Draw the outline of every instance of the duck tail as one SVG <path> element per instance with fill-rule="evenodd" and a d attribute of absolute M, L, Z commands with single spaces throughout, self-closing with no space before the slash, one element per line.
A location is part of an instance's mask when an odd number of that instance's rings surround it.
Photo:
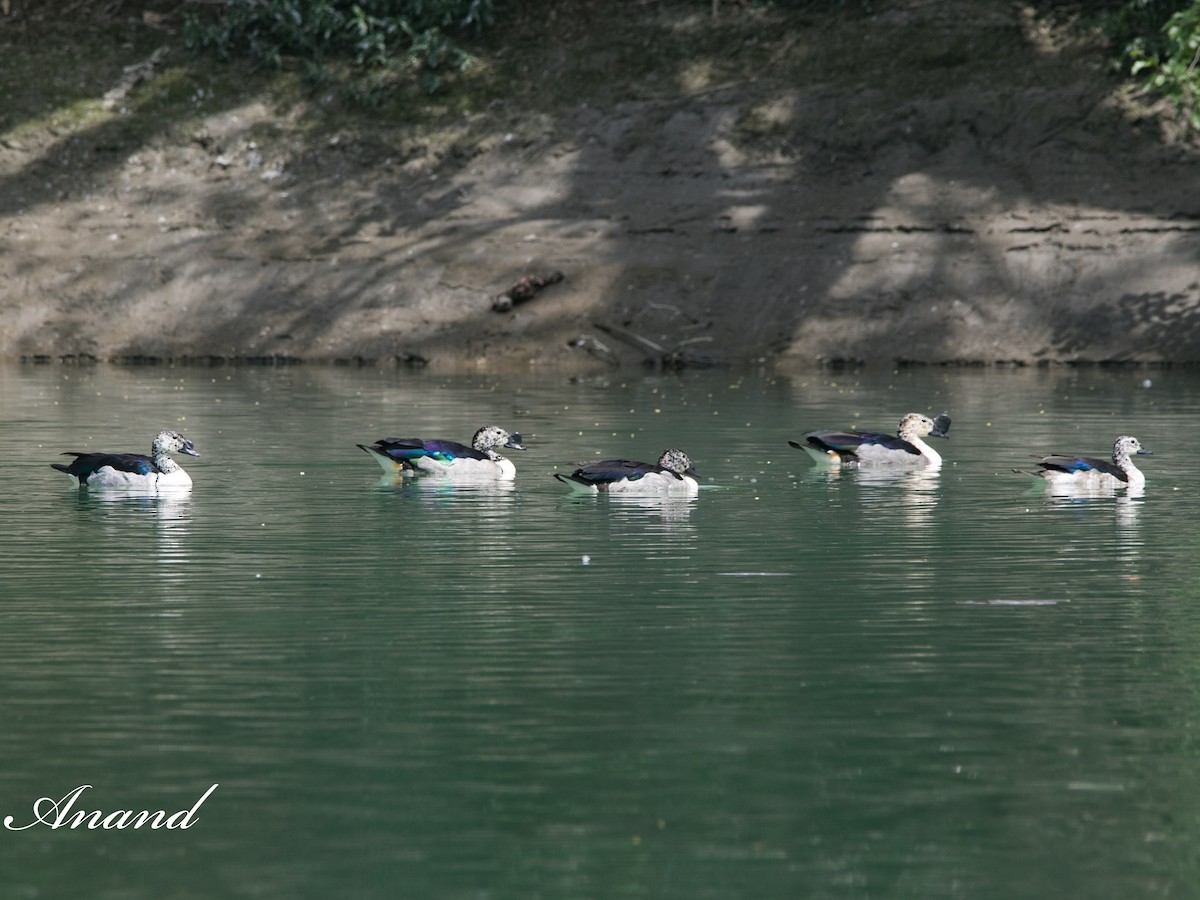
<path fill-rule="evenodd" d="M 554 473 L 554 477 L 561 482 L 569 487 L 572 491 L 582 493 L 595 493 L 599 490 L 597 486 L 588 483 L 582 482 L 568 475 L 561 473 Z"/>
<path fill-rule="evenodd" d="M 404 469 L 403 465 L 385 454 L 381 453 L 371 446 L 361 444 L 357 444 L 358 447 L 367 453 L 378 463 L 385 473 L 393 475 L 397 475 L 402 473 Z"/>

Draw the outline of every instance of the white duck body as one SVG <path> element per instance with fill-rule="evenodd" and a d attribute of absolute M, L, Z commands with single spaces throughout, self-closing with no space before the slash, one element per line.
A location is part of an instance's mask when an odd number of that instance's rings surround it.
<path fill-rule="evenodd" d="M 389 476 L 427 476 L 467 483 L 514 479 L 516 472 L 514 463 L 497 452 L 496 446 L 523 451 L 519 433 L 510 433 L 497 426 L 487 426 L 478 430 L 473 437 L 471 446 L 444 439 L 386 438 L 377 441 L 372 445 L 357 445 L 371 456 Z"/>
<path fill-rule="evenodd" d="M 909 413 L 903 417 L 895 435 L 869 431 L 819 431 L 806 433 L 800 441 L 788 441 L 791 446 L 805 451 L 816 461 L 835 466 L 941 466 L 942 456 L 922 439 L 928 436 L 947 438 L 951 419 L 944 413 L 932 419 L 919 413 Z"/>
<path fill-rule="evenodd" d="M 154 493 L 160 491 L 183 490 L 190 489 L 192 481 L 188 473 L 171 458 L 170 453 L 177 452 L 200 457 L 191 442 L 175 431 L 163 431 L 156 436 L 152 444 L 152 456 L 127 453 L 93 453 L 69 452 L 62 454 L 76 457 L 69 465 L 51 464 L 53 468 L 72 476 L 78 486 L 91 489 Z"/>
<path fill-rule="evenodd" d="M 1145 484 L 1145 476 L 1133 463 L 1131 455 L 1149 455 L 1153 452 L 1144 448 L 1136 437 L 1124 435 L 1118 437 L 1114 443 L 1111 462 L 1102 459 L 1082 456 L 1054 455 L 1041 458 L 1038 464 L 1043 467 L 1031 474 L 1055 485 L 1068 485 L 1085 490 L 1100 490 L 1124 487 L 1136 492 L 1143 491 Z"/>
<path fill-rule="evenodd" d="M 627 460 L 604 460 L 581 466 L 569 475 L 559 473 L 554 476 L 576 492 L 620 494 L 627 495 L 696 494 L 700 488 L 692 461 L 680 450 L 668 449 L 660 456 L 657 465 Z"/>
<path fill-rule="evenodd" d="M 417 472 L 437 478 L 446 478 L 463 481 L 514 480 L 516 473 L 515 464 L 507 458 L 495 453 L 495 459 L 481 460 L 461 458 L 448 463 L 428 457 L 423 457 L 413 462 Z"/>

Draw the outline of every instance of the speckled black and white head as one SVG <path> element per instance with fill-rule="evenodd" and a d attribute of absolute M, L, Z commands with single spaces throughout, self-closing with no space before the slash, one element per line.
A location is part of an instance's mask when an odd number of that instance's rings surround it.
<path fill-rule="evenodd" d="M 693 464 L 689 457 L 680 450 L 671 448 L 664 451 L 658 461 L 658 465 L 681 476 L 697 477 Z"/>
<path fill-rule="evenodd" d="M 485 454 L 492 459 L 497 459 L 501 458 L 494 448 L 499 447 L 521 451 L 525 449 L 520 442 L 520 434 L 508 432 L 498 426 L 493 425 L 483 427 L 476 432 L 472 439 L 472 446 L 475 450 Z"/>
<path fill-rule="evenodd" d="M 909 413 L 903 417 L 899 424 L 897 435 L 903 439 L 910 440 L 914 437 L 924 437 L 929 436 L 946 437 L 945 429 L 949 424 L 949 416 L 939 416 L 939 420 L 944 420 L 945 426 L 926 416 L 918 413 Z"/>
<path fill-rule="evenodd" d="M 175 431 L 162 431 L 155 438 L 152 444 L 152 455 L 155 465 L 161 473 L 166 473 L 180 468 L 168 455 L 173 452 L 177 452 L 192 456 L 199 457 L 200 455 L 195 449 L 191 441 Z"/>
<path fill-rule="evenodd" d="M 1131 462 L 1130 456 L 1134 454 L 1147 455 L 1152 455 L 1152 451 L 1144 448 L 1136 437 L 1125 435 L 1117 438 L 1114 443 L 1112 455 L 1114 464 L 1124 469 Z"/>

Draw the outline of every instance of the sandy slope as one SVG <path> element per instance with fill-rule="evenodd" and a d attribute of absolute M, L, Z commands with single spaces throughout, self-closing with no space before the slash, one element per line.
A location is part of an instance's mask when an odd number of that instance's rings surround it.
<path fill-rule="evenodd" d="M 1006 1 L 966 3 L 881 3 L 864 41 L 860 22 L 726 8 L 767 64 L 741 78 L 675 78 L 621 100 L 483 112 L 418 143 L 369 129 L 312 135 L 303 121 L 252 101 L 205 113 L 199 125 L 131 143 L 113 135 L 113 124 L 29 132 L 0 142 L 0 357 L 372 359 L 455 368 L 542 365 L 586 368 L 664 358 L 689 362 L 969 361 L 1200 360 L 1200 144 L 1172 127 L 1168 109 L 1142 107 L 1130 88 L 1100 74 L 1103 53 Z M 506 312 L 493 312 L 491 299 L 524 275 L 557 271 L 566 278 Z M 833 46 L 861 54 L 839 67 L 804 64 L 810 48 Z M 533 78 L 558 78 L 574 52 L 568 45 L 546 55 Z M 127 106 L 155 83 L 132 87 Z M 593 17 L 606 15 L 604 4 L 585 4 Z M 712 27 L 698 14 L 689 27 Z"/>

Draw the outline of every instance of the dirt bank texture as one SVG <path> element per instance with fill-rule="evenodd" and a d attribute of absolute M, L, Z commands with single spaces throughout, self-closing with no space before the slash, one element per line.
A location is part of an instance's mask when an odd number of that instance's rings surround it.
<path fill-rule="evenodd" d="M 81 36 L 11 20 L 0 33 L 1 77 L 22 95 L 0 118 L 0 355 L 4 357 L 368 359 L 453 369 L 536 365 L 586 369 L 651 360 L 798 365 L 834 361 L 1199 361 L 1200 353 L 1200 147 L 1173 124 L 1172 112 L 1104 73 L 1105 51 L 1059 4 L 1044 10 L 1003 1 L 878 3 L 873 15 L 782 12 L 703 2 L 598 2 L 551 3 L 492 37 L 475 98 L 435 99 L 405 123 L 348 109 L 331 95 L 282 98 L 277 83 L 249 78 L 240 86 L 181 50 L 170 20 L 125 20 L 107 59 L 79 61 Z M 523 276 L 558 272 L 565 278 L 500 313 L 492 300 Z"/>

